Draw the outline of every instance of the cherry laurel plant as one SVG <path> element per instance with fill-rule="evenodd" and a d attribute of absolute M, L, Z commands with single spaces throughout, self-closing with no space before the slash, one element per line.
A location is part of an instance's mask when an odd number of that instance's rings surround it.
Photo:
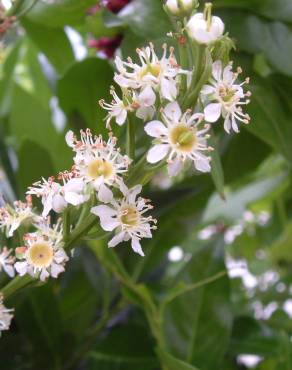
<path fill-rule="evenodd" d="M 25 202 L 15 201 L 13 205 L 5 204 L 0 209 L 0 228 L 14 248 L 0 247 L 0 270 L 13 279 L 0 290 L 0 332 L 8 330 L 13 316 L 13 309 L 4 307 L 4 300 L 24 287 L 40 280 L 44 282 L 51 278 L 56 278 L 63 272 L 70 257 L 70 251 L 80 239 L 99 227 L 99 236 L 109 236 L 108 247 L 114 247 L 123 242 L 128 242 L 137 254 L 144 256 L 141 244 L 142 238 L 152 238 L 157 222 L 151 214 L 152 206 L 149 200 L 140 196 L 143 187 L 157 171 L 166 165 L 169 177 L 177 176 L 188 165 L 188 170 L 208 173 L 213 168 L 210 153 L 213 149 L 208 143 L 213 133 L 211 126 L 222 118 L 225 134 L 238 133 L 241 124 L 248 124 L 250 119 L 243 109 L 249 102 L 250 91 L 244 91 L 243 86 L 248 83 L 248 79 L 240 80 L 241 68 L 234 69 L 229 57 L 234 42 L 224 32 L 224 24 L 221 19 L 211 14 L 211 4 L 206 4 L 203 12 L 198 12 L 198 3 L 194 0 L 168 0 L 164 7 L 172 22 L 174 28 L 168 35 L 171 45 L 176 43 L 176 47 L 164 45 L 156 50 L 152 43 L 137 51 L 137 63 L 130 58 L 123 60 L 117 56 L 115 60 L 116 71 L 114 80 L 120 89 L 111 88 L 112 102 L 101 100 L 100 104 L 107 112 L 105 123 L 109 131 L 108 137 L 96 136 L 88 129 L 76 135 L 70 130 L 66 135 L 66 142 L 73 152 L 73 168 L 59 174 L 58 178 L 41 179 L 28 188 Z M 139 119 L 144 127 L 144 135 L 152 138 L 152 145 L 136 161 L 135 156 L 135 123 Z M 127 135 L 127 148 L 125 154 L 120 151 L 117 138 L 111 133 L 111 125 L 126 125 Z M 39 197 L 43 208 L 39 214 L 31 201 L 33 196 Z"/>

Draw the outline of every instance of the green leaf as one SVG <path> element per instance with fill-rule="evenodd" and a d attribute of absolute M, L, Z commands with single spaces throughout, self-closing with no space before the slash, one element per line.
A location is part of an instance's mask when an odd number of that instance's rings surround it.
<path fill-rule="evenodd" d="M 32 183 L 37 181 L 43 177 L 47 177 L 52 176 L 55 172 L 51 157 L 48 151 L 42 147 L 37 143 L 29 139 L 25 139 L 22 143 L 18 152 L 19 164 L 17 174 L 18 181 L 22 194 L 26 191 L 27 187 L 31 185 Z"/>
<path fill-rule="evenodd" d="M 226 27 L 230 32 L 230 33 L 236 40 L 239 48 L 250 53 L 262 53 L 275 70 L 292 77 L 292 67 L 291 63 L 292 53 L 292 32 L 290 27 L 280 22 L 270 22 L 251 14 L 237 11 L 231 11 L 223 14 L 224 19 L 226 22 Z"/>
<path fill-rule="evenodd" d="M 292 22 L 292 4 L 290 0 L 276 0 L 278 1 L 270 0 L 214 0 L 214 6 L 219 8 L 220 7 L 226 7 L 246 9 L 250 11 L 264 16 L 271 19 L 278 20 L 286 22 Z"/>
<path fill-rule="evenodd" d="M 292 111 L 289 110 L 284 101 L 277 93 L 276 89 L 273 85 L 273 81 L 258 79 L 253 82 L 251 89 L 253 93 L 250 106 L 249 107 L 249 113 L 252 118 L 251 122 L 247 127 L 252 133 L 266 142 L 272 147 L 281 152 L 292 164 L 292 157 L 291 140 L 292 134 L 291 115 Z M 284 105 L 287 110 L 284 110 Z"/>
<path fill-rule="evenodd" d="M 50 284 L 47 284 L 38 289 L 30 290 L 26 299 L 19 304 L 16 317 L 18 325 L 23 329 L 32 349 L 30 361 L 37 367 L 44 369 L 55 369 L 59 368 L 61 359 L 60 357 L 62 346 L 66 343 L 62 342 L 63 337 L 62 330 L 61 319 L 58 306 L 55 295 Z"/>
<path fill-rule="evenodd" d="M 172 28 L 167 16 L 162 7 L 162 2 L 155 0 L 133 0 L 127 7 L 127 11 L 122 12 L 117 16 L 122 20 L 128 24 L 132 31 L 139 36 L 148 39 L 154 39 L 164 37 Z"/>
<path fill-rule="evenodd" d="M 233 317 L 229 303 L 229 294 L 230 294 L 228 277 L 224 276 L 216 280 L 209 284 L 179 296 L 167 305 L 165 310 L 164 323 L 165 340 L 167 341 L 169 351 L 178 358 L 185 359 L 188 363 L 193 364 L 204 370 L 214 370 L 214 368 L 220 368 L 220 364 L 227 349 L 230 335 Z M 218 239 L 216 244 L 205 247 L 198 252 L 194 254 L 191 260 L 173 280 L 176 281 L 183 281 L 187 284 L 195 284 L 220 272 L 225 271 L 224 260 L 224 246 L 222 240 Z"/>
<path fill-rule="evenodd" d="M 251 204 L 267 198 L 271 199 L 276 199 L 289 185 L 289 181 L 285 166 L 283 165 L 283 161 L 278 161 L 274 158 L 270 158 L 270 160 L 267 160 L 251 179 L 250 177 L 243 183 L 233 189 L 226 187 L 226 201 L 223 201 L 216 193 L 211 197 L 207 206 L 204 212 L 203 221 L 206 222 L 210 222 L 223 218 L 223 219 L 233 221 L 241 218 L 243 213 L 247 208 Z"/>
<path fill-rule="evenodd" d="M 21 23 L 30 39 L 34 42 L 41 52 L 43 52 L 55 68 L 58 73 L 62 75 L 66 70 L 74 61 L 74 56 L 72 48 L 66 34 L 63 29 L 59 28 L 50 28 L 33 22 L 26 18 L 22 18 Z"/>
<path fill-rule="evenodd" d="M 56 171 L 64 170 L 64 165 L 68 164 L 66 146 L 65 146 L 63 135 L 58 134 L 51 120 L 51 113 L 47 106 L 45 109 L 38 100 L 36 96 L 29 93 L 22 88 L 14 84 L 12 99 L 11 113 L 9 119 L 11 133 L 16 139 L 19 146 L 24 139 L 31 139 L 49 152 L 53 160 Z"/>
<path fill-rule="evenodd" d="M 30 20 L 36 23 L 41 24 L 48 27 L 62 27 L 66 25 L 76 25 L 82 23 L 86 14 L 86 12 L 91 6 L 96 4 L 96 0 L 59 0 L 53 3 L 49 2 L 38 1 L 36 5 L 30 10 L 27 16 Z"/>
<path fill-rule="evenodd" d="M 89 355 L 89 369 L 92 370 L 144 370 L 152 370 L 158 368 L 158 362 L 154 355 L 152 348 L 153 348 L 154 344 L 149 334 L 142 325 L 135 323 L 128 323 L 125 325 L 121 325 L 112 329 L 103 340 L 96 347 Z"/>
<path fill-rule="evenodd" d="M 112 79 L 113 73 L 107 62 L 96 58 L 89 58 L 73 65 L 58 82 L 57 91 L 61 107 L 68 115 L 72 127 L 78 130 L 87 127 L 93 129 L 95 133 L 106 133 L 105 123 L 103 122 L 106 112 L 99 106 L 98 101 L 101 99 L 111 100 L 109 93 L 110 82 Z"/>
<path fill-rule="evenodd" d="M 168 370 L 199 370 L 198 368 L 191 365 L 183 361 L 176 358 L 164 350 L 160 348 L 157 349 L 158 356 L 159 356 L 161 361 L 165 366 Z"/>

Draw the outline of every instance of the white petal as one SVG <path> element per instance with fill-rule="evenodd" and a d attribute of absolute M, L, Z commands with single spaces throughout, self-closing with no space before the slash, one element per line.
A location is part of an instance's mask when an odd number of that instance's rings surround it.
<path fill-rule="evenodd" d="M 155 104 L 156 96 L 152 89 L 150 85 L 147 85 L 144 89 L 139 95 L 138 100 L 139 98 L 139 103 L 147 107 L 152 106 Z"/>
<path fill-rule="evenodd" d="M 44 268 L 41 270 L 40 279 L 41 281 L 45 281 L 49 276 L 49 275 L 48 271 Z"/>
<path fill-rule="evenodd" d="M 175 80 L 169 80 L 165 78 L 164 77 L 161 81 L 161 96 L 170 101 L 172 101 L 176 98 L 177 94 L 177 89 Z"/>
<path fill-rule="evenodd" d="M 51 275 L 53 278 L 57 278 L 59 274 L 65 271 L 65 270 L 64 266 L 54 263 L 52 263 L 51 268 Z"/>
<path fill-rule="evenodd" d="M 43 210 L 42 215 L 43 217 L 47 217 L 52 208 L 53 198 L 53 193 L 49 193 L 47 197 L 43 197 L 42 199 L 42 203 L 44 207 Z"/>
<path fill-rule="evenodd" d="M 139 185 L 136 185 L 130 189 L 129 190 L 128 198 L 129 202 L 130 203 L 134 203 L 138 194 L 140 194 L 142 190 L 142 185 L 138 184 Z"/>
<path fill-rule="evenodd" d="M 136 112 L 136 116 L 141 119 L 145 121 L 153 118 L 155 111 L 154 107 L 150 106 L 152 107 L 140 107 Z"/>
<path fill-rule="evenodd" d="M 208 105 L 207 105 L 204 110 L 205 120 L 208 122 L 216 122 L 219 118 L 221 114 L 221 108 L 222 108 L 220 103 L 212 103 Z"/>
<path fill-rule="evenodd" d="M 74 147 L 74 135 L 73 130 L 72 132 L 71 130 L 67 132 L 65 136 L 65 140 L 68 146 L 70 147 Z"/>
<path fill-rule="evenodd" d="M 214 16 L 213 15 L 212 20 L 211 32 L 215 40 L 222 36 L 224 32 L 224 28 L 225 28 L 224 24 L 221 19 L 217 16 Z"/>
<path fill-rule="evenodd" d="M 8 265 L 4 264 L 3 268 L 5 272 L 6 272 L 8 276 L 12 278 L 13 277 L 15 276 L 15 271 L 13 267 L 13 266 Z"/>
<path fill-rule="evenodd" d="M 115 236 L 109 241 L 108 246 L 110 247 L 114 247 L 118 244 L 125 240 L 125 232 L 121 232 Z"/>
<path fill-rule="evenodd" d="M 65 194 L 65 198 L 66 202 L 75 206 L 79 205 L 85 202 L 87 199 L 86 197 L 80 194 L 74 193 L 76 192 L 66 192 Z"/>
<path fill-rule="evenodd" d="M 163 159 L 168 153 L 169 149 L 169 146 L 166 144 L 161 144 L 157 145 L 154 145 L 148 152 L 147 157 L 147 161 L 150 163 L 156 163 Z"/>
<path fill-rule="evenodd" d="M 132 237 L 132 241 L 131 244 L 132 248 L 134 251 L 142 256 L 144 256 L 144 255 L 140 242 L 138 238 Z"/>
<path fill-rule="evenodd" d="M 14 265 L 15 269 L 20 276 L 22 276 L 26 274 L 27 272 L 27 267 L 28 265 L 26 261 L 22 261 L 24 262 L 16 262 Z"/>
<path fill-rule="evenodd" d="M 83 190 L 84 186 L 84 182 L 82 178 L 74 178 L 70 180 L 64 185 L 64 191 L 67 192 L 67 191 L 72 192 L 80 192 Z"/>
<path fill-rule="evenodd" d="M 210 162 L 207 157 L 201 157 L 203 158 L 195 159 L 194 163 L 196 168 L 196 169 L 202 172 L 210 172 L 211 170 Z"/>
<path fill-rule="evenodd" d="M 121 126 L 122 125 L 125 123 L 127 116 L 127 110 L 125 109 L 121 109 L 118 115 L 116 115 L 116 123 Z"/>
<path fill-rule="evenodd" d="M 169 176 L 171 177 L 175 176 L 180 172 L 183 167 L 183 165 L 182 161 L 178 158 L 175 159 L 175 160 L 169 163 L 167 167 Z"/>
<path fill-rule="evenodd" d="M 99 188 L 97 196 L 100 201 L 106 203 L 107 203 L 111 201 L 113 197 L 113 193 L 112 192 L 108 187 L 103 184 L 101 184 Z"/>
<path fill-rule="evenodd" d="M 117 215 L 117 211 L 114 209 L 106 205 L 101 205 L 91 208 L 91 212 L 99 217 L 107 217 L 107 218 L 116 216 Z"/>
<path fill-rule="evenodd" d="M 215 88 L 213 86 L 209 85 L 204 85 L 201 91 L 201 94 L 205 95 L 209 95 L 214 93 L 215 92 Z"/>
<path fill-rule="evenodd" d="M 224 121 L 224 130 L 229 134 L 230 134 L 231 124 L 230 114 L 229 116 L 228 114 Z"/>
<path fill-rule="evenodd" d="M 67 203 L 64 198 L 64 197 L 59 194 L 58 194 L 53 197 L 52 205 L 52 209 L 56 212 L 58 213 L 62 212 L 67 205 Z"/>
<path fill-rule="evenodd" d="M 167 104 L 164 109 L 164 113 L 168 119 L 172 120 L 171 121 L 177 122 L 180 120 L 182 113 L 179 105 L 177 102 L 173 102 Z"/>
<path fill-rule="evenodd" d="M 157 120 L 155 120 L 146 124 L 146 125 L 144 128 L 144 129 L 149 136 L 157 138 L 163 135 L 167 135 L 168 131 L 166 127 L 165 127 L 163 123 Z"/>
<path fill-rule="evenodd" d="M 213 62 L 212 70 L 212 74 L 215 79 L 215 80 L 220 81 L 222 78 L 222 62 L 220 60 Z"/>

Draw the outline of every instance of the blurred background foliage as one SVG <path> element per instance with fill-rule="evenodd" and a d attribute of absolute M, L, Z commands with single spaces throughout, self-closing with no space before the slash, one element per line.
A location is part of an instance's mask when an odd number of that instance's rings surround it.
<path fill-rule="evenodd" d="M 153 239 L 143 244 L 146 257 L 142 258 L 131 252 L 128 245 L 108 252 L 105 240 L 94 240 L 94 235 L 78 245 L 62 277 L 36 288 L 23 290 L 9 300 L 8 304 L 17 310 L 11 331 L 4 334 L 0 342 L 0 370 L 46 369 L 131 370 L 160 370 L 158 358 L 163 359 L 169 370 L 241 370 L 249 368 L 260 370 L 292 370 L 292 221 L 291 170 L 292 154 L 292 0 L 213 0 L 214 12 L 221 16 L 231 37 L 236 41 L 237 49 L 233 56 L 234 64 L 242 66 L 245 75 L 251 77 L 252 102 L 249 107 L 251 125 L 242 127 L 239 135 L 217 137 L 223 169 L 220 179 L 225 201 L 217 193 L 209 175 L 187 175 L 171 185 L 163 173 L 156 176 L 145 191 L 156 205 L 159 227 Z M 12 9 L 18 19 L 2 37 L 0 76 L 0 184 L 5 201 L 23 197 L 26 187 L 43 176 L 52 175 L 72 166 L 71 154 L 64 141 L 64 134 L 69 129 L 91 128 L 95 133 L 105 133 L 104 113 L 97 103 L 100 98 L 110 99 L 108 93 L 114 71 L 112 60 L 105 59 L 121 41 L 119 52 L 122 56 L 135 58 L 135 49 L 150 41 L 159 46 L 167 40 L 166 33 L 172 28 L 159 0 L 133 0 L 119 12 L 94 8 L 96 0 L 15 1 Z M 107 261 L 113 258 L 119 270 L 128 275 L 158 303 L 164 302 L 163 333 L 167 340 L 167 349 L 157 350 L 142 308 L 128 290 L 107 268 Z M 137 138 L 141 149 L 147 145 L 140 126 Z M 124 130 L 113 128 L 123 148 Z M 195 289 L 192 285 L 214 276 L 219 277 Z M 1 285 L 5 284 L 5 277 L 0 275 Z"/>

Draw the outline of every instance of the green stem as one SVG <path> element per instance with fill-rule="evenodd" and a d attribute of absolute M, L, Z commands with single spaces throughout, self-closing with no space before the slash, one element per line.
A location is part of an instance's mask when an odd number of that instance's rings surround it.
<path fill-rule="evenodd" d="M 179 41 L 178 43 L 180 60 L 180 65 L 184 70 L 188 70 L 188 53 L 186 44 L 181 44 Z M 180 93 L 182 94 L 186 91 L 187 87 L 187 76 L 186 74 L 182 74 L 181 76 Z"/>
<path fill-rule="evenodd" d="M 210 77 L 212 69 L 212 61 L 210 53 L 207 49 L 205 55 L 206 55 L 204 67 L 202 72 L 200 75 L 199 81 L 196 83 L 194 88 L 192 88 L 188 89 L 188 93 L 183 103 L 183 109 L 186 109 L 192 107 L 196 105 L 199 97 L 200 92 L 204 84 L 206 84 Z"/>
<path fill-rule="evenodd" d="M 126 152 L 130 159 L 131 158 L 134 162 L 135 158 L 135 122 L 133 118 L 129 113 L 127 120 L 127 145 Z"/>
<path fill-rule="evenodd" d="M 34 278 L 29 275 L 24 275 L 26 276 L 18 276 L 16 277 L 7 284 L 1 291 L 5 299 L 6 299 L 21 289 L 27 286 L 32 284 L 33 282 L 37 283 L 38 281 Z"/>

